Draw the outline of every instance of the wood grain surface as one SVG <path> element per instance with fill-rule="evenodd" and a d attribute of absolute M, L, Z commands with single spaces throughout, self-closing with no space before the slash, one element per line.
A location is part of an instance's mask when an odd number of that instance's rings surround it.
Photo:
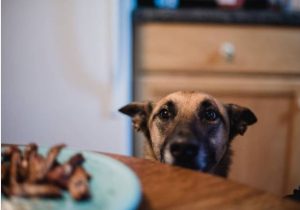
<path fill-rule="evenodd" d="M 109 154 L 106 154 L 122 162 L 131 168 L 136 174 L 140 180 L 142 188 L 143 198 L 139 209 L 187 209 L 191 210 L 196 209 L 223 209 L 236 209 L 243 210 L 268 209 L 273 210 L 278 209 L 300 209 L 300 203 L 295 202 L 258 190 L 222 178 L 199 172 L 142 159 Z"/>
<path fill-rule="evenodd" d="M 300 61 L 298 58 L 300 51 L 300 28 L 278 27 L 265 26 L 261 27 L 257 26 L 210 24 L 198 24 L 176 23 L 172 24 L 154 23 L 140 25 L 137 36 L 139 47 L 138 59 L 140 63 L 139 68 L 144 71 L 156 72 L 167 71 L 175 72 L 178 71 L 197 72 L 202 71 L 215 72 L 258 73 L 299 74 Z M 227 42 L 234 48 L 233 58 L 228 61 L 221 51 Z"/>

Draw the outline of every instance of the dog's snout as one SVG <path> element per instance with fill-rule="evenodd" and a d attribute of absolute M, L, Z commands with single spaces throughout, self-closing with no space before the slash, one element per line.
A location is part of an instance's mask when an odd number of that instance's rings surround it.
<path fill-rule="evenodd" d="M 198 155 L 198 147 L 196 144 L 184 142 L 175 142 L 170 145 L 170 151 L 173 157 L 176 158 L 193 159 Z"/>

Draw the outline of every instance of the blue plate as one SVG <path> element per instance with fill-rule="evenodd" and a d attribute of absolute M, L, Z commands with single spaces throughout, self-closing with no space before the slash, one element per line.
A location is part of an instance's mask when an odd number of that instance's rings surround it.
<path fill-rule="evenodd" d="M 91 199 L 84 201 L 74 201 L 67 192 L 64 192 L 62 199 L 47 199 L 33 198 L 29 199 L 14 197 L 8 199 L 1 195 L 1 204 L 3 210 L 19 209 L 26 210 L 95 210 L 130 210 L 135 209 L 138 207 L 141 197 L 141 193 L 139 181 L 135 174 L 126 166 L 119 162 L 107 156 L 90 152 L 81 152 L 85 158 L 84 167 L 92 177 L 89 183 L 90 185 Z M 66 162 L 76 151 L 68 149 L 63 149 L 59 155 L 58 160 L 60 162 Z M 46 148 L 39 148 L 39 153 L 45 155 L 49 149 Z"/>

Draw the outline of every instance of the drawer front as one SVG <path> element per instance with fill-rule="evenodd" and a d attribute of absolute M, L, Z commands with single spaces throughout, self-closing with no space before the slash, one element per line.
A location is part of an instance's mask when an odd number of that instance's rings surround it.
<path fill-rule="evenodd" d="M 142 70 L 151 72 L 164 71 L 183 72 L 181 71 L 218 72 L 251 73 L 273 73 L 284 74 L 289 73 L 296 74 L 300 74 L 300 28 L 247 26 L 226 25 L 184 24 L 177 23 L 175 24 L 159 23 L 149 23 L 138 27 L 137 40 L 137 68 Z"/>

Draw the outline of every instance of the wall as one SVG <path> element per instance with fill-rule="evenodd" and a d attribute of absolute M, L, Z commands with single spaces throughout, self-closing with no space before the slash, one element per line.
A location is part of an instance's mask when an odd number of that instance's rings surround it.
<path fill-rule="evenodd" d="M 116 113 L 117 107 L 126 104 L 130 97 L 130 61 L 130 52 L 119 59 L 120 52 L 129 52 L 129 13 L 131 8 L 130 1 L 121 1 L 91 0 L 87 1 L 31 0 L 24 1 L 18 0 L 2 0 L 2 112 L 1 135 L 2 143 L 12 143 L 23 144 L 31 142 L 37 142 L 41 145 L 51 145 L 62 142 L 76 148 L 127 154 L 131 153 L 130 131 L 127 119 Z M 126 46 L 120 46 L 121 41 L 126 42 Z M 119 20 L 123 21 L 123 28 L 118 28 L 121 24 Z M 118 33 L 123 33 L 125 37 L 120 37 Z"/>

